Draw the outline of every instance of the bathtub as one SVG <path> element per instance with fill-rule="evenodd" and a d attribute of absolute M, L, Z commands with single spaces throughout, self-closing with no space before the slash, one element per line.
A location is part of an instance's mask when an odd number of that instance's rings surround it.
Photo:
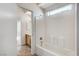
<path fill-rule="evenodd" d="M 36 54 L 39 56 L 66 56 L 65 54 L 55 53 L 57 52 L 52 52 L 47 49 L 44 48 L 40 46 L 36 46 Z M 69 52 L 67 56 L 75 56 L 75 55 L 72 51 L 70 54 Z"/>
<path fill-rule="evenodd" d="M 56 56 L 60 54 L 57 54 L 46 49 L 40 46 L 36 46 L 36 54 L 39 56 Z"/>

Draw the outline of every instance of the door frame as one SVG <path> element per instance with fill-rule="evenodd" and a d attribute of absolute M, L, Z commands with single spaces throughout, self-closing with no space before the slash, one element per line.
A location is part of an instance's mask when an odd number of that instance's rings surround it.
<path fill-rule="evenodd" d="M 31 42 L 31 53 L 33 56 L 36 52 L 35 53 L 36 47 L 36 29 L 35 31 L 36 25 L 36 20 L 33 16 L 34 13 L 33 13 L 34 12 L 30 10 L 22 7 L 18 5 L 18 7 L 19 7 L 25 11 L 23 12 L 29 11 L 33 14 L 31 14 L 32 17 L 31 18 L 32 29 Z M 35 27 L 34 28 L 34 26 L 35 26 Z M 22 39 L 22 38 L 21 37 L 21 39 Z"/>

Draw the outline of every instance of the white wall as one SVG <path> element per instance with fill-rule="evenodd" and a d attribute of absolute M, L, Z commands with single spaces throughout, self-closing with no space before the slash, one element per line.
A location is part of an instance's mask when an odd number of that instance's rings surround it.
<path fill-rule="evenodd" d="M 44 38 L 43 39 L 44 41 L 46 33 L 45 32 L 46 30 L 45 25 L 45 21 L 47 21 L 43 18 L 39 19 L 36 19 L 36 45 L 41 45 L 40 41 L 40 37 Z"/>
<path fill-rule="evenodd" d="M 74 12 L 75 8 L 73 3 L 73 9 L 71 11 L 63 13 L 59 13 L 59 14 L 47 17 L 46 16 L 43 20 L 43 18 L 41 19 L 37 19 L 36 22 L 36 45 L 40 45 L 40 37 L 43 37 L 43 48 L 47 49 L 53 52 L 59 53 L 67 55 L 75 55 L 75 10 Z"/>
<path fill-rule="evenodd" d="M 21 23 L 21 43 L 20 48 L 21 46 L 21 45 L 25 43 L 24 41 L 25 37 L 26 29 L 26 22 L 25 13 L 23 9 L 18 6 L 17 9 L 17 10 L 19 17 L 18 21 L 22 22 Z M 18 45 L 18 47 L 19 47 L 19 46 Z"/>
<path fill-rule="evenodd" d="M 0 55 L 12 56 L 17 55 L 16 51 L 17 53 L 16 41 L 17 31 L 16 33 L 17 29 L 16 30 L 17 26 L 17 22 L 16 24 L 17 20 L 17 8 L 16 4 L 12 4 L 2 3 L 4 4 L 0 4 Z"/>

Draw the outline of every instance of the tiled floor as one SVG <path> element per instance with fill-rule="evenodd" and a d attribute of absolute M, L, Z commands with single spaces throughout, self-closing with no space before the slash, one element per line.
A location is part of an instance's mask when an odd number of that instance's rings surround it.
<path fill-rule="evenodd" d="M 22 47 L 18 52 L 18 56 L 32 56 L 31 52 L 31 48 L 30 48 L 27 46 L 22 46 Z"/>

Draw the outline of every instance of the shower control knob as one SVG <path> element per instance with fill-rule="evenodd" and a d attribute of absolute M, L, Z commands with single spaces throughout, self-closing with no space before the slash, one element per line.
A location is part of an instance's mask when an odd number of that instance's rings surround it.
<path fill-rule="evenodd" d="M 40 37 L 40 40 L 42 40 L 42 37 Z"/>

